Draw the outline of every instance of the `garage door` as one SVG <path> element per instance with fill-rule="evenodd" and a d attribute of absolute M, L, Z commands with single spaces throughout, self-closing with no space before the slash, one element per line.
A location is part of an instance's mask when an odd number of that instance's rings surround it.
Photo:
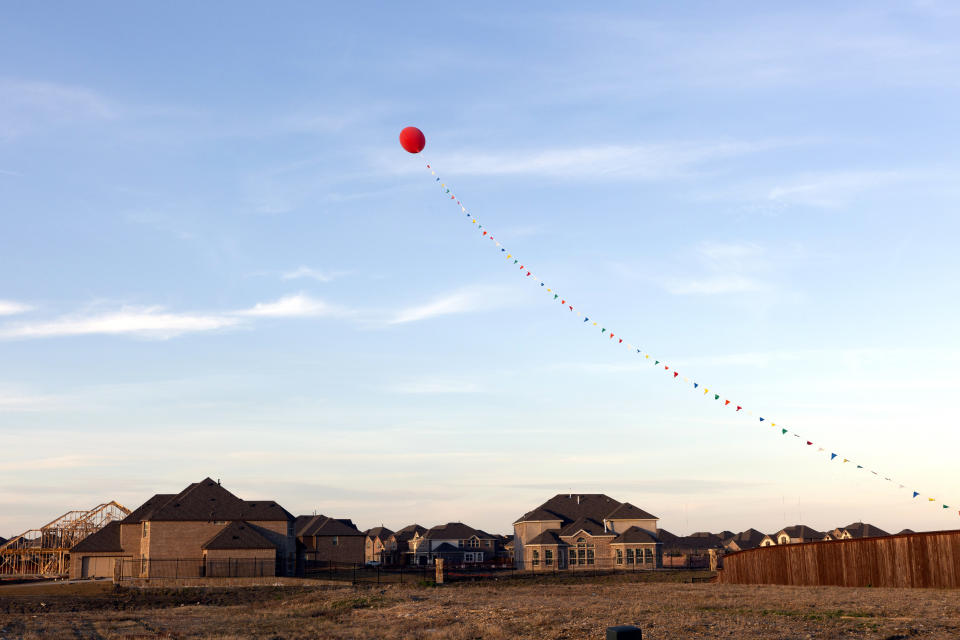
<path fill-rule="evenodd" d="M 88 578 L 105 577 L 112 578 L 114 574 L 114 564 L 115 558 L 109 557 L 84 557 L 82 560 L 82 578 Z"/>

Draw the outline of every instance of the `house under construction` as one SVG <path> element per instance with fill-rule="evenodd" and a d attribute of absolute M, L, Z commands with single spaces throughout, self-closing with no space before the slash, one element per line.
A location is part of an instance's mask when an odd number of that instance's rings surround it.
<path fill-rule="evenodd" d="M 126 517 L 131 511 L 114 501 L 100 504 L 89 510 L 78 510 L 70 511 L 38 529 L 32 529 L 13 537 L 0 546 L 0 576 L 38 576 L 49 577 L 66 576 L 69 571 L 69 550 L 82 540 L 111 522 Z"/>

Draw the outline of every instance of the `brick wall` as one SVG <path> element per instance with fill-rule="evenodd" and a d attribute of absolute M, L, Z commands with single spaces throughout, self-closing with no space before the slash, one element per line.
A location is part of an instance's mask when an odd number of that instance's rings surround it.
<path fill-rule="evenodd" d="M 313 536 L 301 540 L 306 548 L 304 557 L 309 561 L 327 561 L 351 563 L 364 563 L 366 535 L 358 536 L 317 536 L 315 542 Z M 338 544 L 332 544 L 335 537 Z"/>

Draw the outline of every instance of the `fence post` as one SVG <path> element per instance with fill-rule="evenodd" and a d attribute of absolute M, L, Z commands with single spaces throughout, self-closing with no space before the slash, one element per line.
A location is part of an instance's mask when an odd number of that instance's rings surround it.
<path fill-rule="evenodd" d="M 379 585 L 381 581 L 380 580 L 380 569 L 379 564 L 376 568 L 377 572 L 377 584 Z"/>

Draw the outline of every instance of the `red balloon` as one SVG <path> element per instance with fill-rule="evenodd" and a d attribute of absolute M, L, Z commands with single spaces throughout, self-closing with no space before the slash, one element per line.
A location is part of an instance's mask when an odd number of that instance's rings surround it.
<path fill-rule="evenodd" d="M 410 153 L 418 153 L 422 151 L 426 143 L 424 134 L 418 128 L 410 126 L 403 129 L 400 133 L 399 140 L 403 148 Z"/>

